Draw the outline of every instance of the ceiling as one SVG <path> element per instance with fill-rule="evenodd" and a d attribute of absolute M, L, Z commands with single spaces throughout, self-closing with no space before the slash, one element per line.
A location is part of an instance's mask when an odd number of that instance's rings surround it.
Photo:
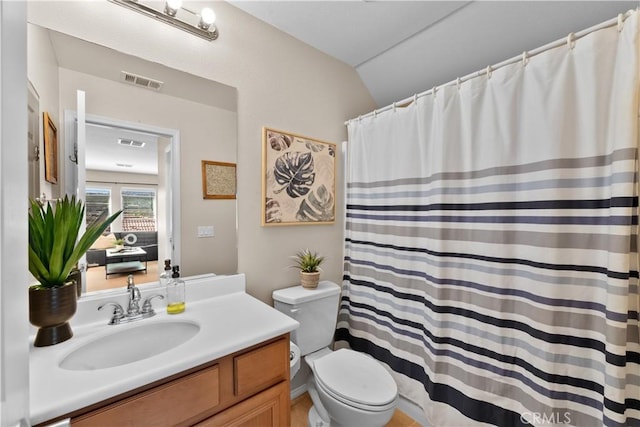
<path fill-rule="evenodd" d="M 161 93 L 199 103 L 232 111 L 237 111 L 237 97 L 235 88 L 181 71 L 177 70 L 133 56 L 59 32 L 47 29 L 59 67 L 69 69 L 101 78 L 118 82 L 123 82 L 123 73 L 130 73 L 162 83 Z"/>
<path fill-rule="evenodd" d="M 237 111 L 237 97 L 235 88 L 132 56 L 64 34 L 51 30 L 47 30 L 59 67 L 80 72 L 104 79 L 124 83 L 123 73 L 132 74 L 163 83 L 158 91 L 166 95 L 231 111 Z M 87 124 L 86 129 L 86 170 L 158 175 L 158 136 L 135 131 L 121 127 Z M 119 139 L 132 140 L 146 143 L 142 147 L 122 145 L 118 143 Z M 153 90 L 138 84 L 132 84 L 132 90 L 146 91 Z"/>
<path fill-rule="evenodd" d="M 387 105 L 503 61 L 556 40 L 565 39 L 570 32 L 578 32 L 615 17 L 620 13 L 638 7 L 639 1 L 374 1 L 255 1 L 231 0 L 231 4 L 308 44 L 352 66 L 358 73 L 379 107 Z"/>
<path fill-rule="evenodd" d="M 87 170 L 158 175 L 158 136 L 114 127 L 92 124 L 86 124 L 86 136 L 87 146 L 85 158 Z M 127 144 L 127 141 L 136 141 L 132 144 Z M 120 139 L 124 141 L 124 144 L 120 143 Z"/>

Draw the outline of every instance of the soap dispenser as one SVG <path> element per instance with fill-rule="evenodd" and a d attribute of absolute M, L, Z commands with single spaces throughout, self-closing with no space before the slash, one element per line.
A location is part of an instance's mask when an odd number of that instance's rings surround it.
<path fill-rule="evenodd" d="M 174 264 L 173 269 L 172 277 L 167 286 L 167 314 L 177 314 L 185 311 L 185 282 L 180 277 L 179 266 Z"/>
<path fill-rule="evenodd" d="M 169 259 L 165 259 L 164 262 L 164 270 L 159 276 L 159 281 L 162 288 L 167 289 L 167 286 L 172 277 L 172 273 L 171 260 Z"/>

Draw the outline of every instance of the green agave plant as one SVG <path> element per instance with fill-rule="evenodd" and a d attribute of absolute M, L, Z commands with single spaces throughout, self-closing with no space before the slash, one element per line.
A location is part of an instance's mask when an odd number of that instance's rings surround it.
<path fill-rule="evenodd" d="M 46 208 L 33 200 L 30 201 L 31 208 L 29 215 L 29 271 L 39 283 L 33 287 L 40 288 L 52 288 L 64 285 L 73 267 L 104 231 L 117 217 L 123 211 L 118 211 L 103 221 L 99 218 L 89 225 L 82 237 L 78 240 L 79 231 L 84 217 L 84 206 L 83 202 L 72 197 L 65 196 L 62 200 L 56 201 L 55 208 L 48 202 Z"/>
<path fill-rule="evenodd" d="M 296 265 L 290 266 L 293 268 L 299 268 L 303 272 L 307 273 L 311 273 L 319 271 L 320 269 L 319 267 L 324 260 L 324 257 L 320 256 L 315 252 L 311 252 L 309 249 L 305 249 L 296 253 L 296 255 L 291 257 L 296 261 Z"/>

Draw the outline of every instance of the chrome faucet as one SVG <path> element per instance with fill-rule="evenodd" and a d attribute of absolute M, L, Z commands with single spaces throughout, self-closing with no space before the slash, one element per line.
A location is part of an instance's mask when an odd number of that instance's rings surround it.
<path fill-rule="evenodd" d="M 135 321 L 151 317 L 156 314 L 151 303 L 151 300 L 157 297 L 164 300 L 164 296 L 160 294 L 155 294 L 145 299 L 141 309 L 139 303 L 141 298 L 141 294 L 139 290 L 135 285 L 133 275 L 129 275 L 127 279 L 127 291 L 129 299 L 126 313 L 120 304 L 113 302 L 107 302 L 99 306 L 97 310 L 101 310 L 108 305 L 113 305 L 114 309 L 109 324 L 114 325 Z"/>
<path fill-rule="evenodd" d="M 127 317 L 134 317 L 140 315 L 140 309 L 139 302 L 141 297 L 139 289 L 134 285 L 134 279 L 133 275 L 129 275 L 127 279 L 127 290 L 129 297 L 127 312 Z"/>

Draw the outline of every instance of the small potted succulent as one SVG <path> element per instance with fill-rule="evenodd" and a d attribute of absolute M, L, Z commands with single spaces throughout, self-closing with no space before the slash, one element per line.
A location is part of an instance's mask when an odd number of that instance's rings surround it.
<path fill-rule="evenodd" d="M 306 288 L 315 288 L 318 286 L 320 274 L 320 266 L 324 260 L 324 257 L 320 256 L 315 252 L 312 252 L 308 249 L 297 252 L 295 256 L 290 257 L 295 260 L 297 264 L 290 266 L 293 268 L 297 268 L 300 270 L 301 282 L 302 286 Z"/>
<path fill-rule="evenodd" d="M 34 343 L 38 347 L 53 345 L 68 340 L 73 334 L 68 322 L 75 313 L 77 304 L 77 284 L 70 277 L 79 260 L 93 244 L 102 233 L 122 211 L 117 212 L 106 219 L 99 218 L 87 227 L 85 232 L 80 238 L 79 233 L 84 217 L 84 202 L 66 196 L 54 203 L 47 202 L 46 207 L 32 200 L 28 219 L 29 233 L 29 270 L 38 283 L 29 287 L 29 317 L 32 324 L 39 328 Z"/>
<path fill-rule="evenodd" d="M 125 240 L 123 239 L 116 239 L 115 242 L 115 249 L 116 251 L 120 251 L 124 249 Z"/>

